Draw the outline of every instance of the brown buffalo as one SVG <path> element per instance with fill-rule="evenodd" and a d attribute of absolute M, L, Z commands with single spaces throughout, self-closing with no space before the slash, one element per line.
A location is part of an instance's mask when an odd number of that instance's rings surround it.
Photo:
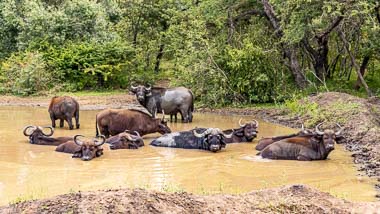
<path fill-rule="evenodd" d="M 340 130 L 336 132 L 334 130 L 328 129 L 321 131 L 320 130 L 321 123 L 316 126 L 315 133 L 307 135 L 288 138 L 275 142 L 265 147 L 260 153 L 263 158 L 274 159 L 297 160 L 305 161 L 318 160 L 325 160 L 328 156 L 331 151 L 334 150 L 334 145 L 337 139 L 341 138 L 340 134 L 344 129 L 337 124 Z"/>
<path fill-rule="evenodd" d="M 242 117 L 239 121 L 239 125 L 240 127 L 236 129 L 230 129 L 222 131 L 225 133 L 229 133 L 233 132 L 232 138 L 226 138 L 225 143 L 233 143 L 248 142 L 252 142 L 253 139 L 257 137 L 258 130 L 257 132 L 257 130 L 259 125 L 258 121 L 254 120 L 243 124 L 242 121 Z"/>
<path fill-rule="evenodd" d="M 54 128 L 50 126 L 44 127 L 29 125 L 24 128 L 23 133 L 25 136 L 29 137 L 29 141 L 31 144 L 44 145 L 53 145 L 57 146 L 68 141 L 73 140 L 73 138 L 71 137 L 61 137 L 53 138 L 49 136 L 52 136 L 54 132 Z M 50 132 L 45 134 L 44 130 L 49 128 Z"/>
<path fill-rule="evenodd" d="M 77 101 L 73 98 L 68 96 L 58 97 L 60 96 L 56 96 L 51 99 L 51 100 L 48 111 L 49 112 L 52 123 L 52 127 L 56 128 L 56 125 L 55 120 L 59 119 L 60 121 L 60 127 L 62 128 L 64 125 L 64 120 L 66 120 L 69 126 L 70 131 L 71 130 L 73 129 L 72 118 L 75 117 L 76 123 L 76 127 L 78 130 L 80 125 L 79 122 L 79 105 Z"/>
<path fill-rule="evenodd" d="M 128 133 L 131 131 L 127 130 L 124 132 L 120 133 L 117 135 L 111 137 L 106 140 L 106 143 L 110 144 L 110 149 L 114 150 L 119 149 L 137 149 L 140 147 L 144 146 L 144 142 L 142 138 L 137 131 L 133 132 L 136 134 L 132 134 Z"/>
<path fill-rule="evenodd" d="M 304 136 L 311 135 L 313 132 L 310 130 L 308 130 L 304 129 L 303 123 L 302 126 L 301 131 L 298 132 L 293 134 L 280 136 L 263 138 L 258 141 L 258 143 L 255 148 L 256 150 L 260 151 L 262 150 L 269 145 L 275 142 L 285 139 L 298 136 Z"/>
<path fill-rule="evenodd" d="M 145 113 L 138 110 L 132 109 L 107 109 L 98 113 L 96 117 L 96 135 L 99 135 L 99 132 L 107 137 L 107 138 L 111 135 L 116 135 L 125 131 L 126 130 L 136 131 L 142 136 L 151 133 L 158 132 L 162 134 L 169 133 L 171 132 L 170 128 L 167 126 L 167 122 L 163 113 L 163 119 L 156 119 Z"/>
<path fill-rule="evenodd" d="M 72 158 L 80 158 L 85 161 L 88 161 L 94 158 L 99 157 L 104 154 L 103 153 L 103 148 L 100 146 L 105 143 L 105 136 L 101 135 L 97 137 L 92 140 L 79 140 L 78 137 L 85 137 L 81 135 L 75 135 L 73 141 L 69 141 L 58 146 L 57 147 L 55 151 L 60 152 L 69 153 L 73 154 Z M 97 138 L 102 138 L 100 142 Z"/>

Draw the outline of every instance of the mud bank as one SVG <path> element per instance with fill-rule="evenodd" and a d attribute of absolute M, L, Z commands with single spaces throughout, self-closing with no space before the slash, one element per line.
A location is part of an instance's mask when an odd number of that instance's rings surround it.
<path fill-rule="evenodd" d="M 380 210 L 380 202 L 354 203 L 343 200 L 309 187 L 301 185 L 292 185 L 283 187 L 251 192 L 247 194 L 233 195 L 220 195 L 200 196 L 184 192 L 180 193 L 170 193 L 142 190 L 144 189 L 127 189 L 109 190 L 80 193 L 66 194 L 47 199 L 23 202 L 0 208 L 0 213 L 107 213 L 375 213 Z"/>

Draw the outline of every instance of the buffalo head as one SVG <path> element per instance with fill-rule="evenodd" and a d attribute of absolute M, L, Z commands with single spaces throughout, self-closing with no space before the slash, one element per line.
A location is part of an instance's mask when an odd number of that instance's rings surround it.
<path fill-rule="evenodd" d="M 105 143 L 105 138 L 103 135 L 97 136 L 99 137 L 92 139 L 94 140 L 79 140 L 78 137 L 85 137 L 82 135 L 75 135 L 74 138 L 74 142 L 81 148 L 78 148 L 77 152 L 76 150 L 73 156 L 74 157 L 80 158 L 85 161 L 88 161 L 103 154 L 103 150 L 100 146 Z M 100 138 L 101 140 L 97 139 Z"/>
<path fill-rule="evenodd" d="M 339 129 L 336 133 L 335 131 L 330 129 L 326 129 L 322 131 L 320 130 L 320 126 L 324 123 L 320 123 L 316 126 L 315 131 L 315 132 L 318 138 L 322 139 L 322 143 L 323 143 L 325 148 L 330 151 L 333 150 L 334 150 L 334 146 L 337 138 L 338 140 L 341 136 L 340 135 L 342 132 L 344 128 L 341 127 L 338 123 L 336 124 L 339 128 Z"/>
<path fill-rule="evenodd" d="M 142 138 L 138 132 L 137 131 L 133 132 L 136 134 L 130 134 L 128 130 L 127 130 L 124 132 L 119 134 L 108 139 L 107 139 L 106 143 L 109 143 L 110 145 L 110 149 L 114 150 L 117 149 L 137 149 L 142 146 L 144 146 L 144 143 Z"/>
<path fill-rule="evenodd" d="M 257 131 L 259 124 L 257 120 L 254 120 L 243 124 L 242 121 L 242 117 L 239 121 L 239 124 L 242 129 L 241 131 L 236 131 L 235 134 L 236 135 L 240 137 L 241 137 L 245 136 L 248 141 L 252 141 L 253 139 L 257 137 L 257 135 L 258 131 Z"/>
<path fill-rule="evenodd" d="M 155 119 L 159 122 L 158 126 L 158 130 L 157 130 L 160 134 L 164 134 L 171 133 L 171 129 L 169 128 L 167 124 L 167 120 L 165 118 L 165 114 L 163 110 L 162 115 L 163 115 L 162 119 Z"/>
<path fill-rule="evenodd" d="M 143 85 L 133 86 L 132 84 L 130 91 L 134 93 L 139 102 L 145 102 L 146 97 L 152 96 L 151 87 L 149 86 L 141 86 Z"/>
<path fill-rule="evenodd" d="M 231 138 L 233 134 L 233 131 L 232 133 L 228 135 L 224 133 L 218 128 L 208 128 L 202 133 L 197 133 L 197 131 L 195 130 L 193 130 L 194 135 L 199 138 L 204 138 L 204 142 L 207 147 L 207 149 L 213 152 L 216 152 L 220 150 L 226 146 L 225 140 L 223 139 L 227 138 Z"/>
<path fill-rule="evenodd" d="M 52 136 L 54 132 L 54 128 L 50 126 L 43 127 L 39 126 L 35 126 L 29 125 L 24 128 L 23 133 L 25 136 L 29 137 L 29 142 L 32 144 L 38 144 L 39 140 L 43 137 L 48 137 Z M 44 131 L 45 129 L 49 129 L 50 131 L 49 133 L 45 133 Z"/>

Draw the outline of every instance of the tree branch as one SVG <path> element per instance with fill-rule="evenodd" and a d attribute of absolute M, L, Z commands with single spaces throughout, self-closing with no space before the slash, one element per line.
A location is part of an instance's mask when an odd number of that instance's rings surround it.
<path fill-rule="evenodd" d="M 248 20 L 253 16 L 257 16 L 266 17 L 266 14 L 262 11 L 255 9 L 251 9 L 253 10 L 246 11 L 238 15 L 231 20 L 235 23 L 236 23 L 242 20 Z"/>
<path fill-rule="evenodd" d="M 343 19 L 343 16 L 338 16 L 325 31 L 315 36 L 319 39 L 323 39 L 335 29 L 333 28 L 336 28 L 340 23 Z"/>

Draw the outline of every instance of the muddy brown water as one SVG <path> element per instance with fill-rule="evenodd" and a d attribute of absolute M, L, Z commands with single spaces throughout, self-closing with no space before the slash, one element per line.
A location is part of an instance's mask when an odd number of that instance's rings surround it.
<path fill-rule="evenodd" d="M 144 137 L 146 146 L 136 150 L 119 150 L 111 151 L 105 143 L 104 147 L 104 155 L 91 161 L 87 162 L 71 158 L 70 154 L 58 153 L 54 151 L 54 146 L 31 145 L 22 133 L 23 127 L 28 124 L 39 125 L 50 125 L 50 119 L 46 108 L 34 107 L 0 107 L 0 205 L 31 199 L 44 198 L 64 193 L 111 188 L 137 187 L 167 191 L 187 191 L 200 194 L 225 193 L 242 193 L 260 189 L 290 184 L 307 184 L 338 197 L 353 201 L 375 201 L 374 180 L 366 177 L 359 177 L 349 153 L 345 151 L 339 144 L 326 161 L 314 161 L 310 162 L 267 160 L 257 157 L 254 148 L 258 140 L 251 143 L 231 144 L 225 149 L 217 154 L 206 151 L 153 147 L 148 144 L 160 134 L 152 134 Z M 196 127 L 218 127 L 223 129 L 237 127 L 240 116 L 223 116 L 211 114 L 202 114 L 196 113 L 192 124 L 168 123 L 173 131 L 186 130 Z M 54 136 L 72 136 L 79 133 L 88 136 L 95 136 L 95 116 L 98 111 L 81 111 L 80 116 L 81 129 L 69 131 L 65 122 L 65 128 L 56 128 Z M 259 137 L 294 133 L 296 130 L 260 121 Z"/>

